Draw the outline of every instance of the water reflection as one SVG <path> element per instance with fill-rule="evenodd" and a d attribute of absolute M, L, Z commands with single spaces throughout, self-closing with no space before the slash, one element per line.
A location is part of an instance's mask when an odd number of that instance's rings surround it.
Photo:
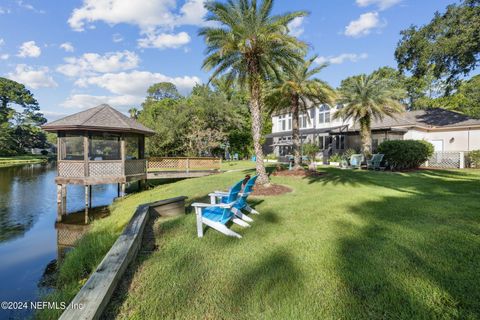
<path fill-rule="evenodd" d="M 52 268 L 51 262 L 57 259 L 57 232 L 55 228 L 56 212 L 56 186 L 54 180 L 56 173 L 56 164 L 32 164 L 0 169 L 0 301 L 35 301 L 39 296 L 45 282 L 43 275 L 45 271 Z M 117 185 L 102 185 L 93 187 L 93 206 L 109 205 L 117 194 Z M 67 197 L 67 213 L 84 209 L 84 186 L 68 186 Z M 0 309 L 0 320 L 6 315 Z M 13 316 L 9 313 L 6 317 Z M 14 316 L 20 316 L 16 312 Z"/>

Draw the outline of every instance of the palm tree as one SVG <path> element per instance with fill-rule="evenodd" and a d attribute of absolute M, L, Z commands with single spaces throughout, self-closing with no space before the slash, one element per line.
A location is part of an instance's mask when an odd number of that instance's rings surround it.
<path fill-rule="evenodd" d="M 306 12 L 295 12 L 282 15 L 272 15 L 273 0 L 264 0 L 259 5 L 256 0 L 230 0 L 225 3 L 218 1 L 212 1 L 206 2 L 205 6 L 209 13 L 206 20 L 216 22 L 219 26 L 206 27 L 199 30 L 199 35 L 204 36 L 207 47 L 206 51 L 207 55 L 203 63 L 203 68 L 209 71 L 213 69 L 211 80 L 224 74 L 230 83 L 237 81 L 243 87 L 247 86 L 250 100 L 249 107 L 252 119 L 252 132 L 254 148 L 256 156 L 256 170 L 259 177 L 256 181 L 261 184 L 268 184 L 269 180 L 263 162 L 264 157 L 261 144 L 262 120 L 262 92 L 263 84 L 273 78 L 278 78 L 283 70 L 287 70 L 292 65 L 302 60 L 306 45 L 288 34 L 288 24 L 297 17 L 305 16 Z"/>
<path fill-rule="evenodd" d="M 294 158 L 294 169 L 301 169 L 301 160 L 300 121 L 300 112 L 306 112 L 308 108 L 315 104 L 331 103 L 335 97 L 335 92 L 328 84 L 318 79 L 313 77 L 321 71 L 326 65 L 318 66 L 311 68 L 318 56 L 313 57 L 298 64 L 290 72 L 286 72 L 284 79 L 275 85 L 269 95 L 269 104 L 276 108 L 283 108 L 287 105 L 292 114 L 292 138 Z M 309 117 L 308 112 L 305 116 Z"/>
<path fill-rule="evenodd" d="M 130 118 L 134 119 L 138 119 L 138 117 L 140 113 L 140 112 L 137 108 L 133 107 L 128 110 L 130 117 Z"/>
<path fill-rule="evenodd" d="M 381 120 L 386 116 L 393 117 L 398 113 L 405 111 L 405 108 L 401 101 L 405 96 L 405 90 L 394 87 L 389 79 L 382 78 L 377 74 L 354 76 L 343 81 L 339 90 L 339 102 L 345 106 L 333 115 L 334 119 L 341 118 L 345 120 L 352 119 L 355 123 L 359 122 L 362 147 L 362 153 L 367 157 L 371 155 L 372 150 L 371 143 L 371 124 L 372 118 L 376 120 Z"/>

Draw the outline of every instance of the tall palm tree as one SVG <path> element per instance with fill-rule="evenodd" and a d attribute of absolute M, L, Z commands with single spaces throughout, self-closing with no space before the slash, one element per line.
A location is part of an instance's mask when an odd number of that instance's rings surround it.
<path fill-rule="evenodd" d="M 283 108 L 287 105 L 292 114 L 292 137 L 294 160 L 294 169 L 301 169 L 301 163 L 300 119 L 300 112 L 306 112 L 309 107 L 316 104 L 331 103 L 335 98 L 335 92 L 328 84 L 314 77 L 317 74 L 327 65 L 312 67 L 318 56 L 315 55 L 309 59 L 297 64 L 294 68 L 285 73 L 284 77 L 281 82 L 276 83 L 268 96 L 269 104 L 277 108 Z M 309 118 L 308 112 L 306 115 Z"/>
<path fill-rule="evenodd" d="M 140 112 L 137 108 L 133 107 L 128 110 L 130 117 L 130 118 L 134 119 L 138 119 L 139 114 Z"/>
<path fill-rule="evenodd" d="M 263 84 L 273 78 L 278 78 L 283 70 L 287 70 L 293 64 L 302 60 L 306 45 L 288 34 L 288 24 L 297 17 L 305 16 L 306 12 L 295 12 L 282 15 L 272 15 L 273 0 L 263 0 L 260 5 L 256 0 L 229 0 L 225 3 L 217 1 L 206 2 L 205 6 L 209 13 L 207 20 L 216 22 L 219 26 L 206 27 L 199 30 L 199 35 L 204 36 L 207 47 L 206 51 L 207 55 L 203 63 L 203 68 L 207 70 L 213 70 L 211 80 L 225 73 L 229 82 L 237 81 L 242 86 L 247 86 L 250 98 L 249 106 L 252 119 L 252 132 L 254 148 L 256 156 L 256 170 L 259 177 L 256 181 L 261 184 L 268 184 L 269 180 L 263 162 L 264 157 L 261 144 L 262 120 L 262 92 Z"/>
<path fill-rule="evenodd" d="M 362 153 L 366 156 L 370 156 L 372 152 L 371 125 L 372 119 L 381 120 L 386 116 L 393 117 L 397 114 L 405 111 L 405 108 L 401 101 L 405 96 L 405 91 L 397 87 L 393 86 L 390 80 L 383 78 L 377 74 L 354 76 L 343 81 L 339 90 L 339 102 L 345 106 L 333 115 L 334 119 L 341 118 L 346 120 L 350 119 L 359 124 L 362 147 Z"/>

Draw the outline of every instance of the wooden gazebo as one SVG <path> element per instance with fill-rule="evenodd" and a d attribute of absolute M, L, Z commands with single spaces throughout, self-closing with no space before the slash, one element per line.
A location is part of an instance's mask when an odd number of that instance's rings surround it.
<path fill-rule="evenodd" d="M 56 185 L 57 183 L 57 198 L 58 212 L 57 221 L 61 221 L 66 212 L 66 185 L 71 184 L 85 185 L 85 223 L 88 223 L 88 210 L 91 205 L 91 186 L 99 184 L 118 184 L 118 196 L 125 196 L 125 186 L 127 182 L 139 181 L 143 182 L 146 178 L 146 161 L 144 156 L 145 136 L 151 135 L 155 132 L 130 118 L 106 104 L 98 106 L 66 117 L 41 126 L 45 131 L 57 133 L 57 150 L 58 155 Z"/>

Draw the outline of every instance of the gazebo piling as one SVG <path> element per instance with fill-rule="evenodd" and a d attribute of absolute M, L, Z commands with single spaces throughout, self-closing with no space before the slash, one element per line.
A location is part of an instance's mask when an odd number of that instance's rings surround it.
<path fill-rule="evenodd" d="M 125 196 L 126 183 L 136 181 L 143 185 L 147 177 L 145 154 L 145 136 L 154 134 L 154 131 L 146 127 L 116 110 L 108 105 L 104 104 L 66 117 L 41 126 L 45 131 L 57 133 L 57 176 L 55 180 L 57 187 L 57 219 L 59 223 L 66 214 L 67 184 L 83 185 L 85 190 L 85 223 L 88 223 L 88 211 L 92 206 L 92 185 L 117 183 L 117 192 L 119 197 Z"/>

